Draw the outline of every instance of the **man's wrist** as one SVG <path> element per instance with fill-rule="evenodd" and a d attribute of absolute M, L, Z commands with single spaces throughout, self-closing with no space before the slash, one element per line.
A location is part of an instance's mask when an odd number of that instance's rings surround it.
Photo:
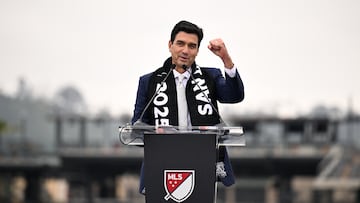
<path fill-rule="evenodd" d="M 234 63 L 233 63 L 231 58 L 229 57 L 223 59 L 224 67 L 228 69 L 232 69 L 234 67 Z"/>
<path fill-rule="evenodd" d="M 224 63 L 225 68 L 230 69 L 232 69 L 234 67 L 234 63 L 231 62 L 231 63 L 226 64 Z"/>

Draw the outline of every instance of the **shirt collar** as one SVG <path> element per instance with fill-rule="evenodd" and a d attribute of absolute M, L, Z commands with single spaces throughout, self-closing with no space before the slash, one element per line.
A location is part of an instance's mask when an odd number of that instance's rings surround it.
<path fill-rule="evenodd" d="M 183 73 L 182 74 L 177 71 L 174 69 L 173 70 L 174 78 L 178 78 L 179 75 L 183 75 L 184 76 L 188 79 L 190 78 L 190 74 L 191 68 L 188 69 L 188 70 Z"/>

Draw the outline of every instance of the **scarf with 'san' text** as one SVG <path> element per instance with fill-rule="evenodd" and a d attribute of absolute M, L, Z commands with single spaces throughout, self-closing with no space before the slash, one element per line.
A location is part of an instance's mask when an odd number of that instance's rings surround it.
<path fill-rule="evenodd" d="M 214 80 L 204 71 L 194 63 L 191 67 L 192 74 L 194 78 L 190 78 L 186 86 L 186 98 L 192 126 L 211 126 L 220 123 L 220 119 L 217 111 L 212 108 L 213 105 L 217 109 L 217 102 L 215 97 L 216 91 Z M 148 101 L 150 100 L 152 95 L 157 91 L 159 91 L 150 106 L 147 113 L 150 115 L 150 125 L 154 125 L 158 126 L 165 125 L 169 125 L 178 126 L 178 111 L 177 98 L 176 85 L 173 73 L 171 72 L 169 76 L 163 84 L 164 85 L 160 85 L 172 67 L 172 62 L 171 57 L 165 61 L 164 65 L 155 71 L 152 75 L 149 82 Z M 212 102 L 212 105 L 208 102 Z"/>

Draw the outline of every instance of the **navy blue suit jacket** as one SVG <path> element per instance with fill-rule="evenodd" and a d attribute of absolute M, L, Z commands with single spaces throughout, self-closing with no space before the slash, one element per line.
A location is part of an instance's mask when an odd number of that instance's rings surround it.
<path fill-rule="evenodd" d="M 214 68 L 202 68 L 201 67 L 202 71 L 206 71 L 215 82 L 216 92 L 216 98 L 218 102 L 223 103 L 236 103 L 241 102 L 244 98 L 244 88 L 243 83 L 240 76 L 236 70 L 236 76 L 232 78 L 225 74 L 225 78 L 220 69 Z M 140 117 L 147 103 L 149 85 L 149 81 L 151 77 L 152 73 L 150 73 L 140 77 L 139 82 L 137 93 L 137 96 L 135 104 L 135 108 L 133 113 L 133 117 L 131 121 L 133 125 Z M 232 169 L 231 164 L 226 151 L 225 152 L 224 162 L 225 164 L 225 170 L 227 173 L 227 177 L 220 179 L 225 186 L 229 186 L 234 184 L 235 180 Z M 141 169 L 140 186 L 140 192 L 144 194 L 144 188 L 143 165 Z M 149 116 L 145 114 L 142 119 L 142 122 L 149 123 Z"/>

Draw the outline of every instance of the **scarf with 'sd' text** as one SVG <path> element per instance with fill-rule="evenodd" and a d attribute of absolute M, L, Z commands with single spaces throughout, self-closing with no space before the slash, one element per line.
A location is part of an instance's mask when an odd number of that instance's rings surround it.
<path fill-rule="evenodd" d="M 213 106 L 217 109 L 217 101 L 215 97 L 216 93 L 215 82 L 206 71 L 204 71 L 194 63 L 191 67 L 192 74 L 194 78 L 190 78 L 186 87 L 186 98 L 192 126 L 210 126 L 220 123 L 220 119 L 216 109 L 214 111 Z M 178 126 L 178 111 L 176 85 L 173 73 L 171 72 L 169 76 L 163 84 L 164 85 L 160 85 L 173 65 L 171 57 L 165 61 L 163 66 L 156 70 L 152 75 L 149 82 L 148 101 L 149 101 L 154 93 L 158 91 L 147 112 L 150 117 L 150 125 L 169 125 Z M 212 102 L 212 105 L 208 102 Z"/>

